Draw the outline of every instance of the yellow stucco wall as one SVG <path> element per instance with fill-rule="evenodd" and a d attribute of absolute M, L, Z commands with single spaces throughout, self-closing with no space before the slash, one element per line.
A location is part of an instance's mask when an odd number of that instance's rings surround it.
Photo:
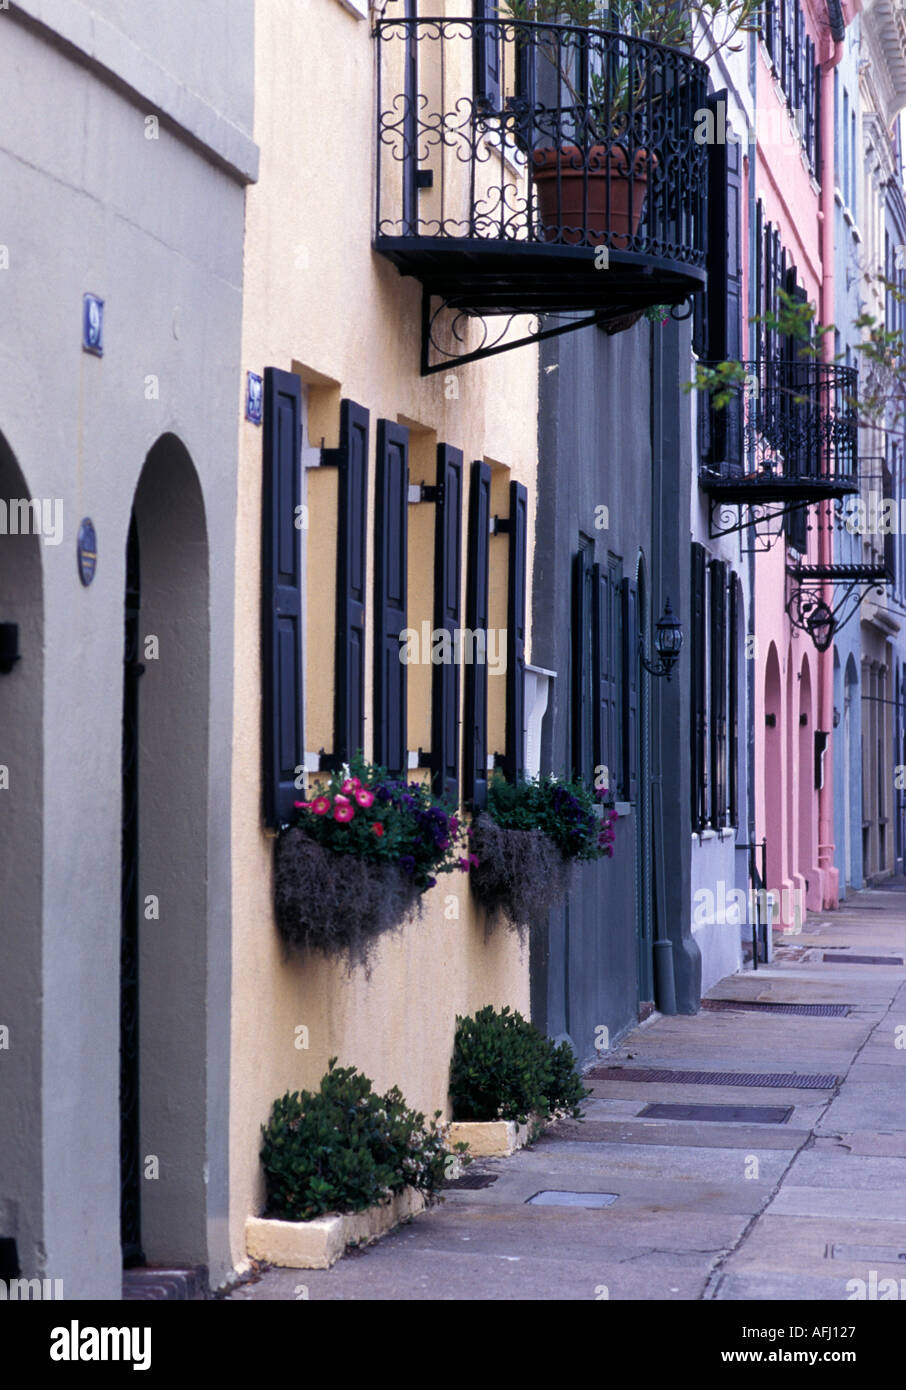
<path fill-rule="evenodd" d="M 341 395 L 370 410 L 369 599 L 372 591 L 374 439 L 380 416 L 410 425 L 411 479 L 433 478 L 435 445 L 442 440 L 463 450 L 466 480 L 471 459 L 483 458 L 494 465 L 494 510 L 507 513 L 506 485 L 512 477 L 529 488 L 529 585 L 531 570 L 536 462 L 537 352 L 531 347 L 425 379 L 419 375 L 420 287 L 371 250 L 374 146 L 373 54 L 370 27 L 333 0 L 259 0 L 256 18 L 256 138 L 261 150 L 260 182 L 248 193 L 244 302 L 243 367 L 261 373 L 267 365 L 297 371 L 306 383 L 309 442 L 337 443 Z M 233 901 L 230 1230 L 234 1261 L 244 1261 L 244 1220 L 261 1207 L 260 1130 L 274 1098 L 288 1088 L 316 1087 L 331 1055 L 364 1070 L 381 1090 L 398 1083 L 410 1104 L 428 1113 L 444 1108 L 455 1015 L 506 1002 L 529 1013 L 528 954 L 502 925 L 487 940 L 461 874 L 444 876 L 423 900 L 424 915 L 381 943 L 370 978 L 318 957 L 286 960 L 272 917 L 272 841 L 261 825 L 260 563 L 262 431 L 243 421 L 240 431 L 232 841 Z M 306 686 L 306 749 L 331 748 L 336 473 L 308 470 Z M 430 615 L 434 508 L 410 507 L 410 626 Z M 429 668 L 409 668 L 409 747 L 430 746 Z M 492 626 L 505 627 L 506 541 L 491 540 Z M 489 677 L 489 749 L 502 748 L 505 681 Z M 371 619 L 369 608 L 365 707 L 370 716 Z M 308 1049 L 295 1047 L 298 1025 L 308 1029 Z M 463 511 L 463 587 L 464 583 L 468 497 Z"/>

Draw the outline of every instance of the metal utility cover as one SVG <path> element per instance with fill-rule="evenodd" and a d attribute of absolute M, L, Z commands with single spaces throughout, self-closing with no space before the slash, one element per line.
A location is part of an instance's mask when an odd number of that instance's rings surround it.
<path fill-rule="evenodd" d="M 830 1258 L 885 1263 L 906 1263 L 906 1244 L 902 1247 L 892 1246 L 879 1246 L 837 1243 L 833 1243 L 828 1246 L 826 1253 Z"/>
<path fill-rule="evenodd" d="M 654 1083 L 660 1084 L 713 1085 L 718 1086 L 787 1089 L 829 1090 L 836 1088 L 839 1078 L 833 1074 L 803 1074 L 679 1071 L 668 1069 L 646 1069 L 640 1068 L 600 1067 L 591 1070 L 588 1075 L 595 1080 Z"/>
<path fill-rule="evenodd" d="M 552 1190 L 542 1190 L 527 1200 L 527 1204 L 581 1208 L 601 1208 L 609 1206 L 618 1199 L 618 1194 L 598 1192 L 583 1192 Z"/>
<path fill-rule="evenodd" d="M 689 1120 L 697 1122 L 775 1124 L 785 1124 L 793 1112 L 793 1107 L 777 1106 L 753 1106 L 655 1103 L 647 1105 L 637 1117 L 668 1120 Z"/>
<path fill-rule="evenodd" d="M 498 1174 L 467 1173 L 457 1178 L 449 1180 L 444 1185 L 445 1189 L 476 1190 L 487 1188 L 498 1180 Z"/>
<path fill-rule="evenodd" d="M 837 1017 L 847 1017 L 853 1006 L 846 1004 L 818 1003 L 802 1003 L 730 1000 L 726 999 L 704 999 L 701 1004 L 703 1010 L 714 1011 L 755 1012 L 806 1016 Z"/>
<path fill-rule="evenodd" d="M 823 957 L 823 963 L 850 963 L 866 965 L 884 965 L 903 966 L 903 959 L 899 957 L 889 957 L 835 954 L 824 952 Z"/>

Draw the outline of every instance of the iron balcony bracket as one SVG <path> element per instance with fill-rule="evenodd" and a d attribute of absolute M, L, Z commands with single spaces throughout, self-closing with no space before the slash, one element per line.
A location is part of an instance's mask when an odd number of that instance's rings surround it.
<path fill-rule="evenodd" d="M 605 312 L 594 313 L 548 328 L 541 328 L 542 316 L 515 312 L 508 315 L 483 316 L 476 312 L 459 309 L 441 297 L 438 306 L 432 309 L 433 294 L 423 286 L 422 302 L 421 375 L 427 376 L 488 358 L 525 346 L 593 326 L 603 325 L 609 317 Z M 467 324 L 481 324 L 482 345 L 474 350 L 456 351 L 457 345 L 463 344 Z M 515 318 L 527 318 L 535 320 L 535 330 L 517 338 L 506 338 Z M 455 315 L 449 325 L 450 345 L 445 347 L 437 341 L 436 330 L 441 316 L 447 310 Z M 503 324 L 495 332 L 489 321 L 491 317 L 504 319 Z M 441 359 L 432 361 L 432 355 Z"/>
<path fill-rule="evenodd" d="M 811 505 L 810 501 L 800 501 L 785 503 L 729 502 L 713 494 L 709 498 L 709 538 L 715 539 L 749 530 L 751 543 L 740 546 L 743 554 L 768 553 L 776 540 L 782 536 L 784 519 Z M 768 526 L 769 530 L 760 532 L 757 527 Z"/>
<path fill-rule="evenodd" d="M 786 611 L 792 625 L 808 634 L 819 651 L 827 650 L 836 634 L 853 618 L 871 592 L 883 594 L 890 577 L 886 566 L 833 564 L 829 565 L 798 565 L 787 565 L 787 574 L 795 583 L 786 605 Z M 829 583 L 834 585 L 833 607 L 823 598 L 823 586 Z"/>

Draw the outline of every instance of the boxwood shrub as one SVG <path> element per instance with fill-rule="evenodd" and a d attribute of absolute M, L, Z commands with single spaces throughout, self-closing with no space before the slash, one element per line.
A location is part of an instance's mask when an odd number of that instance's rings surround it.
<path fill-rule="evenodd" d="M 447 1162 L 451 1156 L 435 1123 L 427 1127 L 424 1116 L 409 1109 L 397 1087 L 380 1096 L 373 1091 L 372 1081 L 351 1067 L 338 1068 L 333 1057 L 317 1092 L 288 1092 L 274 1103 L 268 1125 L 262 1127 L 263 1141 L 260 1155 L 266 1179 L 266 1217 L 306 1222 L 327 1212 L 355 1212 L 385 1201 L 408 1184 L 431 1196 L 443 1184 Z"/>
<path fill-rule="evenodd" d="M 506 1007 L 497 1012 L 489 1005 L 470 1018 L 457 1017 L 450 1090 L 454 1120 L 512 1120 L 525 1125 L 533 1113 L 549 1118 L 562 1113 L 581 1119 L 580 1106 L 587 1094 L 576 1067 L 576 1059 L 567 1042 L 557 1045 L 522 1016 Z"/>

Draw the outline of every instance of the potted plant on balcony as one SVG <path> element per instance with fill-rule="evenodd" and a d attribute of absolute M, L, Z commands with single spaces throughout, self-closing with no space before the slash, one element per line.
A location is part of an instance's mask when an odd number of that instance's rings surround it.
<path fill-rule="evenodd" d="M 638 234 L 650 178 L 658 166 L 658 146 L 669 132 L 648 127 L 665 123 L 658 115 L 669 89 L 663 49 L 678 49 L 705 60 L 724 47 L 737 48 L 736 35 L 755 28 L 761 0 L 603 0 L 504 0 L 500 10 L 508 18 L 538 27 L 517 29 L 515 41 L 544 61 L 534 64 L 534 86 L 557 93 L 555 108 L 539 105 L 521 123 L 542 137 L 531 149 L 531 170 L 537 197 L 541 234 L 545 240 L 626 250 Z"/>
<path fill-rule="evenodd" d="M 613 854 L 615 812 L 599 808 L 597 803 L 606 793 L 594 794 L 579 782 L 560 782 L 551 775 L 509 784 L 499 775 L 489 785 L 487 810 L 479 814 L 469 828 L 470 887 L 488 915 L 501 911 L 509 925 L 520 931 L 543 924 L 553 903 L 567 892 L 573 863 Z"/>
<path fill-rule="evenodd" d="M 459 849 L 461 833 L 457 816 L 433 796 L 428 786 L 390 776 L 385 770 L 356 759 L 350 768 L 334 774 L 310 800 L 296 802 L 294 822 L 281 830 L 276 843 L 275 878 L 275 909 L 278 928 L 287 947 L 316 950 L 328 955 L 345 954 L 350 965 L 366 964 L 378 936 L 400 924 L 435 882 L 437 875 L 468 866 Z"/>

